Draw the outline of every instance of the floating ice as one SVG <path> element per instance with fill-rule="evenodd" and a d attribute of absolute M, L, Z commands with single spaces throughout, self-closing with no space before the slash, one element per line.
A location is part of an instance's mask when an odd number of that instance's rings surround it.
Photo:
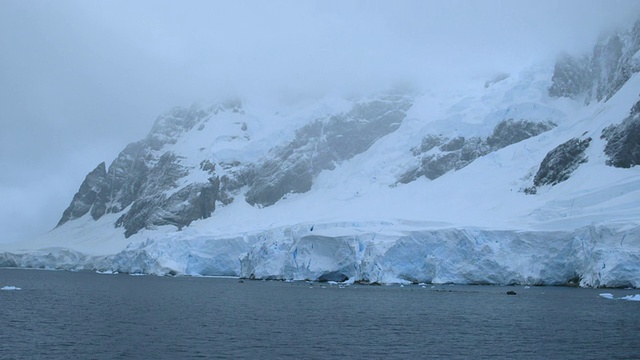
<path fill-rule="evenodd" d="M 614 297 L 613 294 L 609 293 L 601 293 L 600 296 L 607 299 L 614 300 L 619 300 L 636 301 L 640 301 L 640 294 L 630 295 L 625 296 L 617 298 Z"/>
<path fill-rule="evenodd" d="M 100 274 L 104 274 L 109 275 L 116 274 L 118 273 L 111 270 L 104 270 L 106 271 L 97 270 L 96 273 Z"/>
<path fill-rule="evenodd" d="M 14 286 L 4 286 L 0 288 L 0 290 L 10 291 L 15 290 L 21 290 L 21 288 Z"/>

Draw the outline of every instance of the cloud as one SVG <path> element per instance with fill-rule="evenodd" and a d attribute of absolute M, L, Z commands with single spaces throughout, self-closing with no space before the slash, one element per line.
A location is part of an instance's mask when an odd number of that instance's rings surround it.
<path fill-rule="evenodd" d="M 600 1 L 396 1 L 185 1 L 151 0 L 79 1 L 7 0 L 0 2 L 0 107 L 2 114 L 0 137 L 0 190 L 7 200 L 2 204 L 3 228 L 51 228 L 87 173 L 101 161 L 111 161 L 126 144 L 144 137 L 156 116 L 175 105 L 185 106 L 197 101 L 209 102 L 232 96 L 265 97 L 277 102 L 316 98 L 330 92 L 353 92 L 390 87 L 399 82 L 433 88 L 478 74 L 485 76 L 501 71 L 511 71 L 564 50 L 571 52 L 587 51 L 601 30 L 633 20 L 640 11 L 639 2 L 614 0 Z M 18 206 L 26 209 L 11 219 L 7 218 Z"/>

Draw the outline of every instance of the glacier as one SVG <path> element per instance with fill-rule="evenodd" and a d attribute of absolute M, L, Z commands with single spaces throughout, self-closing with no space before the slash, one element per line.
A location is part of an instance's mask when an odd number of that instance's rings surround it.
<path fill-rule="evenodd" d="M 126 147 L 108 167 L 104 162 L 88 174 L 55 229 L 39 237 L 14 244 L 0 244 L 0 266 L 160 275 L 229 276 L 258 279 L 338 281 L 381 283 L 424 283 L 570 285 L 590 287 L 640 287 L 640 176 L 637 129 L 640 113 L 640 76 L 636 53 L 640 36 L 620 36 L 625 53 L 600 70 L 599 79 L 589 79 L 588 63 L 602 63 L 604 45 L 584 60 L 566 58 L 483 80 L 470 80 L 466 87 L 445 91 L 389 91 L 348 99 L 328 96 L 315 102 L 276 109 L 253 99 L 234 100 L 174 109 L 159 117 L 147 137 Z M 611 156 L 625 158 L 622 167 Z M 630 31 L 640 35 L 640 24 Z"/>
<path fill-rule="evenodd" d="M 571 231 L 541 231 L 491 230 L 476 228 L 437 228 L 433 224 L 381 222 L 306 224 L 223 238 L 198 237 L 153 239 L 131 244 L 116 254 L 104 256 L 91 256 L 67 249 L 48 249 L 37 252 L 0 254 L 0 266 L 72 270 L 93 270 L 110 273 L 207 276 L 238 276 L 251 279 L 294 280 L 317 280 L 339 276 L 342 280 L 385 283 L 434 283 L 526 285 L 575 285 L 591 287 L 640 287 L 640 232 L 638 227 L 614 229 L 602 226 L 589 226 Z"/>

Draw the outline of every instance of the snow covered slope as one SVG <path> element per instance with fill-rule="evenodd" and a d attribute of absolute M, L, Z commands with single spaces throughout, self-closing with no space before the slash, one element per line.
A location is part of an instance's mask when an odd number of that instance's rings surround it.
<path fill-rule="evenodd" d="M 573 281 L 584 286 L 640 286 L 640 167 L 640 77 L 636 53 L 640 46 L 640 25 L 628 32 L 602 41 L 586 61 L 561 58 L 558 63 L 527 68 L 518 73 L 472 82 L 454 92 L 385 91 L 351 99 L 324 98 L 313 103 L 278 109 L 248 99 L 174 109 L 158 119 L 147 138 L 128 146 L 108 167 L 102 163 L 88 175 L 55 229 L 34 241 L 7 246 L 0 256 L 0 266 L 42 267 L 160 274 L 233 275 L 255 278 L 405 282 L 521 284 L 566 284 Z M 598 73 L 584 71 L 587 63 L 600 65 Z"/>

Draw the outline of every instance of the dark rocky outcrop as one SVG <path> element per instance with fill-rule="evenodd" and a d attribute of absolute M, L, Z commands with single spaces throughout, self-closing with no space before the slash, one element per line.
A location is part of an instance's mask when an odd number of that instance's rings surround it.
<path fill-rule="evenodd" d="M 96 221 L 106 214 L 123 212 L 114 225 L 125 228 L 125 236 L 128 237 L 142 229 L 163 225 L 173 225 L 179 228 L 189 225 L 193 220 L 209 217 L 214 210 L 216 201 L 229 200 L 221 196 L 221 181 L 216 172 L 216 164 L 206 160 L 200 164 L 200 171 L 206 171 L 211 175 L 207 181 L 199 183 L 179 184 L 178 180 L 188 175 L 190 170 L 181 165 L 181 157 L 169 151 L 162 152 L 165 145 L 174 144 L 183 132 L 190 131 L 197 124 L 203 125 L 207 118 L 221 111 L 242 112 L 239 102 L 228 102 L 219 106 L 208 108 L 193 106 L 189 108 L 176 108 L 158 118 L 149 134 L 144 140 L 129 144 L 110 165 L 107 172 L 104 162 L 88 175 L 60 220 L 58 226 L 89 213 Z M 231 181 L 227 174 L 225 182 L 227 186 Z"/>
<path fill-rule="evenodd" d="M 116 226 L 121 226 L 125 228 L 125 237 L 129 237 L 144 228 L 150 228 L 163 225 L 172 225 L 180 229 L 189 225 L 192 221 L 209 217 L 215 209 L 215 202 L 218 198 L 219 182 L 218 178 L 212 178 L 208 184 L 191 184 L 181 189 L 169 197 L 159 196 L 151 196 L 137 200 L 129 210 L 116 221 Z"/>
<path fill-rule="evenodd" d="M 188 108 L 176 107 L 167 113 L 158 117 L 155 122 L 150 132 L 144 142 L 153 150 L 159 150 L 166 144 L 174 144 L 179 138 L 181 134 L 190 130 L 197 124 L 203 125 L 202 122 L 211 115 L 215 115 L 223 111 L 229 111 L 237 113 L 243 112 L 240 100 L 229 100 L 217 106 L 205 108 L 195 105 Z"/>
<path fill-rule="evenodd" d="M 640 48 L 640 21 L 638 21 L 630 31 L 617 33 L 602 38 L 597 44 L 589 56 L 574 57 L 567 55 L 561 55 L 556 63 L 552 80 L 552 84 L 549 89 L 549 95 L 555 97 L 566 97 L 575 98 L 584 97 L 585 104 L 594 101 L 606 101 L 618 91 L 633 74 L 640 71 L 640 64 L 634 56 Z"/>
<path fill-rule="evenodd" d="M 215 202 L 218 198 L 220 181 L 217 177 L 210 177 L 208 183 L 193 183 L 181 188 L 177 187 L 177 181 L 187 175 L 188 171 L 179 164 L 179 157 L 169 152 L 162 155 L 154 167 L 149 170 L 147 179 L 138 197 L 129 210 L 116 221 L 116 226 L 124 226 L 126 238 L 144 228 L 151 228 L 162 225 L 172 225 L 180 229 L 195 220 L 209 217 L 215 209 Z"/>
<path fill-rule="evenodd" d="M 432 180 L 437 178 L 443 175 L 450 170 L 458 168 L 460 165 L 460 152 L 451 152 L 445 154 L 439 155 L 435 155 L 427 156 L 422 159 L 421 174 Z"/>
<path fill-rule="evenodd" d="M 492 133 L 486 140 L 485 143 L 492 149 L 497 150 L 530 138 L 550 130 L 556 126 L 554 123 L 548 121 L 538 122 L 523 120 L 516 120 L 510 119 L 497 124 Z"/>
<path fill-rule="evenodd" d="M 452 170 L 457 170 L 466 166 L 478 158 L 500 149 L 550 130 L 556 126 L 553 122 L 546 121 L 542 122 L 508 119 L 497 124 L 491 135 L 484 139 L 477 137 L 468 138 L 458 137 L 450 139 L 440 135 L 429 135 L 423 138 L 420 146 L 412 149 L 413 155 L 419 158 L 419 165 L 409 170 L 400 176 L 398 183 L 408 183 L 422 176 L 433 180 Z"/>
<path fill-rule="evenodd" d="M 400 125 L 412 103 L 409 99 L 401 95 L 388 95 L 379 99 L 367 102 L 357 103 L 349 112 L 314 121 L 298 130 L 294 139 L 286 145 L 273 149 L 262 163 L 251 168 L 246 174 L 250 188 L 246 194 L 246 201 L 253 205 L 268 206 L 275 203 L 288 193 L 303 193 L 311 189 L 314 177 L 324 170 L 334 169 L 337 164 L 365 151 L 380 138 L 396 130 Z"/>
<path fill-rule="evenodd" d="M 465 138 L 460 136 L 461 137 L 457 137 L 450 140 L 446 143 L 439 147 L 442 152 L 450 152 L 460 150 L 464 147 L 465 143 Z"/>
<path fill-rule="evenodd" d="M 604 152 L 609 158 L 606 165 L 623 168 L 628 168 L 640 164 L 640 100 L 632 108 L 629 116 L 618 125 L 612 125 L 604 129 L 601 137 L 607 140 Z"/>
<path fill-rule="evenodd" d="M 555 97 L 568 97 L 573 98 L 582 94 L 586 94 L 590 92 L 593 85 L 592 74 L 590 68 L 590 60 L 589 56 L 575 57 L 562 53 L 556 61 L 554 72 L 552 78 L 552 84 L 549 89 L 549 95 Z"/>
<path fill-rule="evenodd" d="M 136 200 L 147 177 L 152 158 L 144 141 L 140 141 L 127 145 L 125 148 L 111 164 L 107 176 L 107 180 L 104 193 L 109 195 L 100 200 L 105 203 L 105 213 L 116 213 L 123 210 Z"/>
<path fill-rule="evenodd" d="M 72 201 L 68 208 L 63 213 L 58 225 L 65 223 L 67 221 L 79 218 L 90 212 L 94 219 L 100 218 L 105 211 L 101 205 L 93 206 L 105 195 L 104 191 L 106 180 L 106 167 L 104 162 L 98 165 L 95 169 L 86 176 L 78 191 L 74 196 Z"/>
<path fill-rule="evenodd" d="M 429 151 L 434 148 L 444 143 L 447 139 L 442 135 L 437 135 L 429 134 L 422 139 L 420 146 L 412 149 L 413 156 L 418 156 Z"/>
<path fill-rule="evenodd" d="M 541 163 L 539 169 L 534 177 L 534 188 L 528 188 L 524 191 L 531 194 L 536 193 L 536 187 L 547 185 L 555 185 L 568 179 L 571 175 L 579 166 L 579 165 L 588 161 L 585 151 L 588 147 L 592 139 L 588 138 L 582 140 L 577 138 L 573 138 L 551 150 L 545 157 Z"/>

